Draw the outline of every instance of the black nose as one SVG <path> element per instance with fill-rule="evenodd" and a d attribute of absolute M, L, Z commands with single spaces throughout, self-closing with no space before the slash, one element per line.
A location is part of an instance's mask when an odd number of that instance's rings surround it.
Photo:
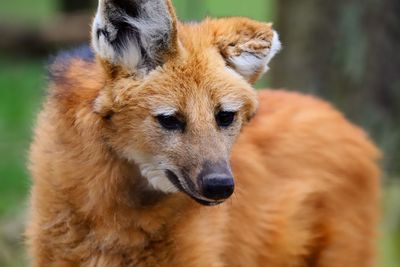
<path fill-rule="evenodd" d="M 208 176 L 207 178 L 203 180 L 202 187 L 203 195 L 207 198 L 215 200 L 220 200 L 225 199 L 232 195 L 234 191 L 234 183 L 233 178 L 229 176 L 225 177 L 218 177 L 220 176 L 213 178 L 212 176 Z"/>

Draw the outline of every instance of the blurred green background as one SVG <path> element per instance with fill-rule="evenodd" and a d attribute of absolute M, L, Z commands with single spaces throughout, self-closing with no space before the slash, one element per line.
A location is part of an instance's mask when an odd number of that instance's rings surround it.
<path fill-rule="evenodd" d="M 275 59 L 267 76 L 257 86 L 268 86 L 301 91 L 318 95 L 335 104 L 354 122 L 364 127 L 386 154 L 382 162 L 384 170 L 382 204 L 383 216 L 380 229 L 378 266 L 400 267 L 400 51 L 400 0 L 332 1 L 304 0 L 175 0 L 178 16 L 183 20 L 199 20 L 205 16 L 247 16 L 260 20 L 273 22 L 281 37 L 284 49 Z M 94 12 L 93 1 L 69 0 L 12 0 L 0 2 L 0 267 L 26 266 L 26 258 L 23 247 L 22 235 L 27 196 L 29 189 L 29 177 L 26 167 L 28 150 L 36 114 L 40 108 L 46 85 L 46 68 L 47 58 L 61 48 L 74 47 L 87 41 L 91 16 Z"/>

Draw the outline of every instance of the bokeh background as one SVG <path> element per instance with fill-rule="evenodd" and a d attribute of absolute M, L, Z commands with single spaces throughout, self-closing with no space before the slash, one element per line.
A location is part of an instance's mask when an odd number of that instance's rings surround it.
<path fill-rule="evenodd" d="M 178 15 L 183 21 L 195 21 L 207 16 L 245 16 L 264 21 L 272 21 L 280 34 L 284 49 L 273 61 L 270 71 L 257 87 L 285 88 L 317 95 L 331 102 L 344 112 L 350 120 L 362 126 L 382 149 L 385 155 L 381 163 L 384 170 L 382 184 L 382 208 L 383 214 L 380 229 L 378 266 L 391 267 L 400 267 L 400 0 L 244 0 L 174 0 Z M 47 58 L 58 50 L 75 47 L 88 41 L 89 26 L 96 4 L 96 0 L 2 0 L 0 4 L 0 267 L 26 266 L 22 235 L 26 209 L 26 200 L 29 193 L 29 175 L 26 169 L 28 150 L 35 118 L 45 94 Z"/>

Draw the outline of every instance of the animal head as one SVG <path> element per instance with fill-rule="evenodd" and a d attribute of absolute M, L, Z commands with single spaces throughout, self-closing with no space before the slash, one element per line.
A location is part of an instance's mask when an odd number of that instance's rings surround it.
<path fill-rule="evenodd" d="M 206 205 L 214 205 L 222 202 L 232 194 L 234 189 L 234 181 L 229 162 L 230 151 L 243 125 L 249 121 L 257 110 L 257 97 L 251 85 L 260 75 L 268 70 L 267 64 L 280 48 L 278 36 L 271 24 L 258 22 L 243 18 L 208 19 L 199 24 L 184 24 L 177 21 L 174 10 L 170 2 L 165 0 L 99 0 L 99 5 L 92 29 L 92 46 L 107 75 L 107 81 L 94 102 L 93 109 L 103 120 L 106 126 L 104 136 L 110 147 L 122 157 L 137 164 L 140 168 L 142 174 L 153 188 L 168 193 L 182 191 L 200 203 Z"/>

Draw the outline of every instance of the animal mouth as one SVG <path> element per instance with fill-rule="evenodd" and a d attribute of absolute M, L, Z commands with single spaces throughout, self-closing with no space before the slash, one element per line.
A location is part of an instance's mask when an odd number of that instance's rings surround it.
<path fill-rule="evenodd" d="M 166 175 L 170 182 L 180 191 L 184 193 L 200 204 L 206 206 L 215 206 L 220 204 L 224 202 L 223 200 L 211 200 L 204 197 L 199 193 L 198 193 L 194 187 L 194 186 L 193 182 L 188 179 L 185 179 L 185 184 L 183 184 L 175 173 L 169 170 L 166 170 Z"/>

